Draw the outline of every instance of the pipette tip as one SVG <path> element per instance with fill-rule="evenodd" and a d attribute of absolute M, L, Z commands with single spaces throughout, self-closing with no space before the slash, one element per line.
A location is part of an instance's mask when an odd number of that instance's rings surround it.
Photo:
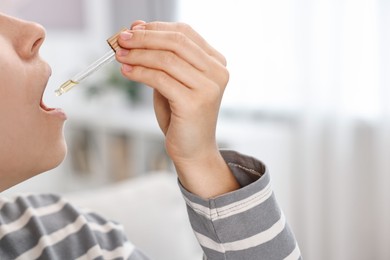
<path fill-rule="evenodd" d="M 56 91 L 55 89 L 55 94 L 58 96 L 60 96 L 65 93 L 67 92 L 76 85 L 79 83 L 72 80 L 69 80 L 67 81 L 60 86 Z"/>
<path fill-rule="evenodd" d="M 56 96 L 60 96 L 64 93 L 59 89 L 55 90 L 55 92 Z"/>

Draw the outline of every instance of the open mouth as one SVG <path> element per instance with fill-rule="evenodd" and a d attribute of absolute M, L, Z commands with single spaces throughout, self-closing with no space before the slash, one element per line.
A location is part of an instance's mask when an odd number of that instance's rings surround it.
<path fill-rule="evenodd" d="M 44 110 L 49 112 L 50 111 L 56 110 L 54 108 L 50 108 L 45 105 L 42 100 L 42 98 L 40 102 L 40 107 Z"/>
<path fill-rule="evenodd" d="M 55 116 L 61 118 L 61 120 L 66 120 L 67 118 L 67 117 L 63 110 L 59 108 L 51 108 L 45 105 L 42 99 L 43 98 L 41 98 L 39 106 L 41 110 L 42 111 L 48 115 Z"/>
<path fill-rule="evenodd" d="M 44 104 L 43 99 L 44 92 L 49 79 L 52 73 L 50 66 L 47 64 L 46 63 L 47 77 L 46 81 L 45 86 L 42 90 L 40 102 L 40 106 L 43 110 L 48 112 L 51 111 L 55 110 L 55 108 L 50 108 Z"/>

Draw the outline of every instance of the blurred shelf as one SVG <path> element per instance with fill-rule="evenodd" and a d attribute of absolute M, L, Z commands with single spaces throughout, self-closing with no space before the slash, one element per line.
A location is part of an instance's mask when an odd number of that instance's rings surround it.
<path fill-rule="evenodd" d="M 173 166 L 165 151 L 164 137 L 160 130 L 153 111 L 149 108 L 130 106 L 116 106 L 86 105 L 82 110 L 74 108 L 65 108 L 68 118 L 65 128 L 65 133 L 68 146 L 68 155 L 62 166 L 71 174 L 69 182 L 73 190 L 79 187 L 94 187 L 148 173 L 159 171 L 173 171 Z"/>

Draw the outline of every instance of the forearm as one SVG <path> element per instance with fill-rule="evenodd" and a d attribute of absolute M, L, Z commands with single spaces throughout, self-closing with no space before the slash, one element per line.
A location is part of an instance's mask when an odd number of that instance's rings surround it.
<path fill-rule="evenodd" d="M 189 217 L 196 236 L 208 259 L 249 259 L 300 259 L 300 252 L 295 239 L 274 196 L 270 183 L 270 179 L 265 167 L 262 163 L 252 158 L 232 152 L 223 152 L 224 158 L 227 162 L 232 172 L 242 188 L 213 199 L 203 199 L 189 192 L 182 186 L 181 188 L 186 201 Z"/>

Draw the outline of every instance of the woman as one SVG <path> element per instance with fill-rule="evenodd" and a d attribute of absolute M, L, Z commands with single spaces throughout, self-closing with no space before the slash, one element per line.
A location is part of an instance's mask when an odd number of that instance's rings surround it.
<path fill-rule="evenodd" d="M 121 33 L 118 42 L 121 47 L 115 57 L 122 65 L 122 74 L 129 79 L 142 82 L 154 89 L 154 108 L 159 125 L 165 135 L 166 149 L 176 168 L 181 188 L 187 203 L 190 221 L 207 259 L 300 259 L 300 254 L 296 242 L 274 198 L 269 185 L 269 177 L 264 165 L 254 159 L 230 151 L 220 152 L 216 144 L 215 131 L 219 107 L 228 78 L 225 59 L 192 29 L 184 24 L 136 21 L 130 29 Z M 62 132 L 66 114 L 60 109 L 46 107 L 42 101 L 42 96 L 51 72 L 50 67 L 39 57 L 39 49 L 45 38 L 45 30 L 39 25 L 0 14 L 0 189 L 4 190 L 31 177 L 55 167 L 63 160 L 66 153 L 66 146 Z M 14 200 L 0 199 L 0 259 L 114 259 L 148 259 L 140 252 L 127 240 L 120 227 L 91 212 L 83 212 L 54 195 L 30 195 L 15 198 Z"/>

